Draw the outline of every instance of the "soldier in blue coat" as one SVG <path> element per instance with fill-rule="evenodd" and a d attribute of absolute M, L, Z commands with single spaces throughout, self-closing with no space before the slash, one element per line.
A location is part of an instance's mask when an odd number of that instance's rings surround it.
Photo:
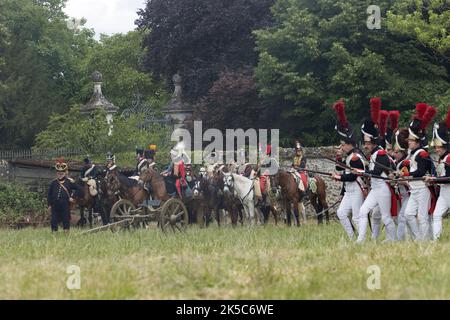
<path fill-rule="evenodd" d="M 49 209 L 51 212 L 51 228 L 52 232 L 57 232 L 59 223 L 62 223 L 64 231 L 68 232 L 70 228 L 70 204 L 72 200 L 73 202 L 72 195 L 73 192 L 80 189 L 66 176 L 68 169 L 68 165 L 61 159 L 56 162 L 55 168 L 57 172 L 57 178 L 51 182 L 48 192 L 47 200 Z"/>

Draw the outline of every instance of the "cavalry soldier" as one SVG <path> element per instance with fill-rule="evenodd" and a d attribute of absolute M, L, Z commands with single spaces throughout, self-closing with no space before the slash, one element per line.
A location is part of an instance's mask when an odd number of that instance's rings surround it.
<path fill-rule="evenodd" d="M 345 169 L 343 173 L 339 174 L 335 174 L 332 176 L 335 180 L 343 182 L 343 187 L 344 195 L 337 211 L 337 215 L 345 231 L 350 239 L 354 239 L 354 226 L 358 229 L 359 211 L 364 199 L 364 194 L 366 190 L 365 183 L 362 178 L 355 174 L 349 169 Z M 345 103 L 341 101 L 334 104 L 333 109 L 336 111 L 338 120 L 335 128 L 340 138 L 341 145 L 337 157 L 337 161 L 343 163 L 346 167 L 365 171 L 364 158 L 357 148 L 357 144 L 354 138 L 354 133 L 347 120 L 345 113 Z M 337 166 L 336 169 L 340 171 L 344 170 L 342 167 Z M 348 215 L 350 214 L 353 222 L 353 227 Z"/>
<path fill-rule="evenodd" d="M 108 171 L 111 171 L 117 168 L 116 164 L 115 163 L 116 160 L 115 155 L 111 154 L 113 153 L 108 152 L 106 159 L 106 167 Z"/>
<path fill-rule="evenodd" d="M 449 150 L 450 138 L 449 134 L 450 124 L 450 107 L 449 107 L 445 122 L 435 124 L 433 132 L 433 143 L 436 152 L 439 156 L 439 164 L 437 167 L 437 171 L 438 179 L 431 177 L 426 178 L 426 182 L 435 182 L 439 183 L 440 189 L 439 197 L 437 201 L 433 216 L 432 233 L 433 231 L 433 241 L 438 241 L 442 231 L 442 216 L 450 209 L 450 155 Z M 439 178 L 448 178 L 443 181 L 439 181 Z"/>
<path fill-rule="evenodd" d="M 144 149 L 137 148 L 136 151 L 136 161 L 137 161 L 135 170 L 133 176 L 139 176 L 141 171 L 141 168 L 144 166 L 145 162 L 144 153 Z"/>
<path fill-rule="evenodd" d="M 175 178 L 175 187 L 181 199 L 183 192 L 181 191 L 188 186 L 186 179 L 186 165 L 191 165 L 191 159 L 187 154 L 185 150 L 185 146 L 183 142 L 180 142 L 170 151 L 170 155 L 172 160 L 169 168 L 162 173 L 163 176 L 169 176 Z"/>
<path fill-rule="evenodd" d="M 392 212 L 391 212 L 393 192 L 390 185 L 384 180 L 376 177 L 371 177 L 371 189 L 360 209 L 358 237 L 357 242 L 362 244 L 365 240 L 368 222 L 369 213 L 378 208 L 381 217 L 386 229 L 386 241 L 395 241 L 396 237 L 396 233 L 395 224 L 392 218 Z M 370 154 L 370 160 L 369 165 L 365 172 L 370 175 L 383 177 L 387 178 L 389 176 L 385 169 L 392 166 L 392 162 L 385 150 L 379 146 L 379 138 L 380 134 L 378 128 L 380 119 L 381 103 L 381 98 L 374 98 L 370 100 L 371 108 L 371 119 L 365 121 L 361 129 L 364 138 L 364 147 Z M 353 170 L 353 173 L 358 174 L 358 170 Z"/>
<path fill-rule="evenodd" d="M 305 193 L 308 183 L 308 178 L 304 171 L 301 170 L 306 168 L 306 159 L 304 156 L 303 148 L 298 140 L 296 140 L 295 143 L 295 154 L 293 162 L 292 167 L 297 179 L 299 191 L 300 190 Z"/>
<path fill-rule="evenodd" d="M 436 114 L 436 109 L 423 103 L 419 103 L 416 107 L 416 113 L 409 127 L 409 132 L 408 143 L 410 155 L 410 172 L 402 175 L 406 177 L 422 178 L 432 173 L 431 159 L 426 149 L 427 147 L 426 128 Z M 429 236 L 429 212 L 432 201 L 432 195 L 431 191 L 423 180 L 416 180 L 414 181 L 409 181 L 410 190 L 410 197 L 405 212 L 407 225 L 412 235 L 413 240 L 426 240 Z"/>
<path fill-rule="evenodd" d="M 67 232 L 70 230 L 70 206 L 73 201 L 72 196 L 72 191 L 79 191 L 79 187 L 70 181 L 66 174 L 68 171 L 68 164 L 62 159 L 56 160 L 55 168 L 57 172 L 57 178 L 51 182 L 48 192 L 47 200 L 49 211 L 51 211 L 51 228 L 52 232 L 58 231 L 58 224 L 62 223 L 64 231 Z"/>
<path fill-rule="evenodd" d="M 80 173 L 80 176 L 81 180 L 89 186 L 89 192 L 92 197 L 94 197 L 94 209 L 97 213 L 98 212 L 99 206 L 100 204 L 98 196 L 98 188 L 97 179 L 100 172 L 99 171 L 95 164 L 94 165 L 89 157 L 89 156 L 84 159 L 84 165 Z"/>

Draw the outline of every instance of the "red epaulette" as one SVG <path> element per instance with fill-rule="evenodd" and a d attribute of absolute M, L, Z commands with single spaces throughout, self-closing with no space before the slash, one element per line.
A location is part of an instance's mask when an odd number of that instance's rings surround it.
<path fill-rule="evenodd" d="M 355 162 L 356 161 L 360 160 L 360 159 L 357 154 L 353 154 L 352 159 L 351 157 L 351 161 Z"/>
<path fill-rule="evenodd" d="M 403 167 L 408 166 L 410 166 L 410 160 L 404 160 L 402 163 L 402 165 Z"/>
<path fill-rule="evenodd" d="M 378 151 L 377 155 L 383 156 L 387 155 L 387 151 L 385 150 L 381 150 L 379 151 Z"/>
<path fill-rule="evenodd" d="M 450 156 L 447 156 L 446 163 L 446 164 L 450 164 Z"/>
<path fill-rule="evenodd" d="M 429 153 L 427 151 L 423 151 L 419 153 L 419 156 L 423 158 L 425 158 L 429 157 Z"/>

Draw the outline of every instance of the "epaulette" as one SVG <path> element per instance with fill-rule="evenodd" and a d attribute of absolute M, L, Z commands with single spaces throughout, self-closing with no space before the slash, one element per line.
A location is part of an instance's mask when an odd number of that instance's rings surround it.
<path fill-rule="evenodd" d="M 351 161 L 355 162 L 356 161 L 361 160 L 361 158 L 355 153 L 353 153 L 352 156 Z"/>
<path fill-rule="evenodd" d="M 377 154 L 378 155 L 383 156 L 387 155 L 387 151 L 385 150 L 379 150 Z"/>
<path fill-rule="evenodd" d="M 429 157 L 429 153 L 426 151 L 421 151 L 419 154 L 420 157 L 425 158 Z"/>

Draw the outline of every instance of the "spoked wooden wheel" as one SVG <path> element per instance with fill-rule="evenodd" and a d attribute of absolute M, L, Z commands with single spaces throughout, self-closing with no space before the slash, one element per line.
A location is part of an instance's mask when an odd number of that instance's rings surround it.
<path fill-rule="evenodd" d="M 112 223 L 117 222 L 121 220 L 128 219 L 133 215 L 136 215 L 136 209 L 135 205 L 131 202 L 125 199 L 121 199 L 115 203 L 111 209 L 110 218 Z"/>
<path fill-rule="evenodd" d="M 165 232 L 170 229 L 175 232 L 178 231 L 182 232 L 186 230 L 188 223 L 188 213 L 187 209 L 181 200 L 177 198 L 173 198 L 165 202 L 161 209 L 160 218 L 160 225 L 161 229 Z"/>

